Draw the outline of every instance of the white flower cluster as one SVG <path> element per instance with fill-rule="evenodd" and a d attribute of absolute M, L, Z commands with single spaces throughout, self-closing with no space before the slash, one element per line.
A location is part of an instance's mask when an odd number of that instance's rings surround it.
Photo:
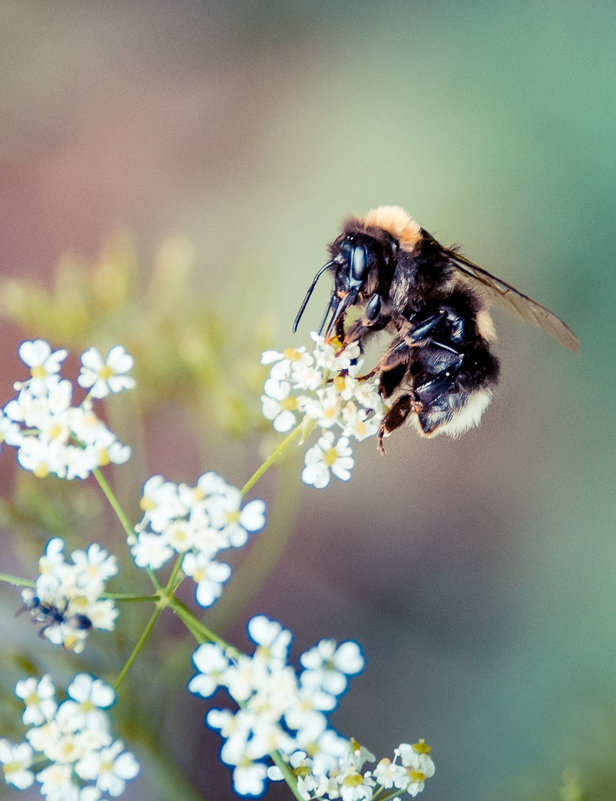
<path fill-rule="evenodd" d="M 434 775 L 435 767 L 430 755 L 431 748 L 422 740 L 413 745 L 402 743 L 394 751 L 394 759 L 382 758 L 373 769 L 365 769 L 366 761 L 374 762 L 375 756 L 355 741 L 350 740 L 334 766 L 327 769 L 316 759 L 303 751 L 295 751 L 288 762 L 296 780 L 299 792 L 306 801 L 333 799 L 345 801 L 370 801 L 374 798 L 383 796 L 383 791 L 389 791 L 385 797 L 399 801 L 398 791 L 405 792 L 414 797 L 424 789 L 426 779 Z M 271 779 L 280 780 L 284 776 L 277 766 L 269 769 L 268 774 Z"/>
<path fill-rule="evenodd" d="M 91 390 L 79 406 L 72 406 L 73 387 L 70 381 L 60 376 L 61 365 L 68 355 L 66 348 L 53 351 L 48 342 L 40 339 L 21 343 L 19 350 L 20 359 L 30 368 L 31 378 L 15 384 L 18 395 L 0 410 L 0 440 L 17 449 L 17 460 L 21 467 L 41 477 L 52 473 L 63 479 L 85 478 L 96 468 L 112 462 L 118 464 L 126 462 L 130 456 L 130 448 L 122 444 L 93 411 L 90 397 L 101 398 L 112 392 L 118 392 L 133 386 L 135 381 L 124 373 L 132 367 L 132 357 L 120 346 L 113 347 L 105 361 L 93 347 L 84 353 L 78 383 Z"/>
<path fill-rule="evenodd" d="M 33 677 L 19 681 L 16 686 L 16 695 L 26 703 L 22 721 L 30 727 L 25 736 L 26 742 L 14 744 L 4 738 L 0 739 L 0 760 L 6 782 L 19 789 L 26 789 L 36 781 L 40 784 L 40 792 L 47 801 L 100 801 L 104 792 L 115 798 L 124 792 L 126 781 L 134 778 L 139 773 L 139 764 L 132 753 L 124 750 L 123 741 L 113 739 L 106 710 L 115 702 L 115 691 L 100 679 L 82 673 L 76 675 L 67 689 L 67 698 L 59 704 L 56 698 L 56 689 L 50 676 L 46 674 L 39 680 Z"/>
<path fill-rule="evenodd" d="M 257 615 L 248 624 L 248 634 L 257 647 L 253 655 L 238 654 L 213 643 L 203 644 L 196 649 L 192 659 L 199 673 L 188 684 L 190 692 L 209 698 L 218 688 L 224 688 L 239 707 L 235 712 L 228 709 L 211 709 L 206 717 L 207 724 L 220 732 L 225 741 L 221 749 L 221 759 L 233 768 L 233 781 L 236 792 L 241 795 L 259 795 L 264 791 L 266 780 L 280 778 L 272 769 L 271 754 L 277 750 L 287 762 L 292 762 L 299 751 L 311 753 L 315 771 L 324 774 L 336 768 L 339 760 L 348 750 L 348 741 L 328 726 L 328 714 L 337 706 L 339 698 L 347 689 L 348 677 L 362 671 L 365 660 L 357 643 L 348 641 L 338 645 L 332 640 L 323 640 L 300 656 L 302 669 L 299 675 L 287 662 L 292 633 L 277 622 Z"/>
<path fill-rule="evenodd" d="M 64 560 L 64 541 L 60 538 L 53 538 L 48 543 L 44 554 L 39 561 L 39 575 L 33 588 L 24 589 L 21 593 L 25 608 L 31 612 L 36 621 L 42 624 L 41 633 L 52 643 L 77 653 L 82 651 L 90 629 L 113 630 L 118 612 L 113 600 L 100 598 L 105 589 L 106 582 L 118 572 L 116 558 L 96 543 L 91 544 L 87 550 L 74 550 L 71 555 L 72 564 Z"/>
<path fill-rule="evenodd" d="M 144 485 L 141 506 L 143 517 L 135 527 L 136 535 L 131 551 L 137 567 L 157 570 L 176 554 L 183 554 L 182 571 L 196 582 L 195 600 L 203 607 L 211 606 L 221 594 L 223 585 L 232 572 L 228 564 L 216 561 L 219 551 L 232 547 L 241 547 L 247 542 L 249 534 L 260 530 L 265 524 L 265 503 L 261 500 L 252 500 L 242 507 L 242 495 L 239 489 L 226 483 L 224 479 L 212 471 L 200 476 L 195 487 L 164 480 L 159 474 L 149 478 Z"/>
<path fill-rule="evenodd" d="M 325 343 L 324 338 L 313 332 L 311 336 L 315 343 L 315 350 L 310 354 L 304 347 L 287 349 L 282 353 L 271 350 L 262 353 L 262 364 L 272 365 L 270 376 L 265 382 L 262 406 L 264 416 L 273 422 L 274 429 L 279 432 L 290 431 L 303 416 L 313 420 L 324 431 L 317 444 L 306 452 L 302 481 L 317 488 L 323 488 L 328 485 L 331 473 L 341 480 L 349 480 L 354 463 L 351 439 L 362 440 L 376 434 L 384 412 L 383 405 L 375 378 L 364 379 L 359 376 L 362 362 L 358 343 L 353 343 L 338 355 L 333 345 Z M 341 432 L 337 439 L 334 430 Z"/>

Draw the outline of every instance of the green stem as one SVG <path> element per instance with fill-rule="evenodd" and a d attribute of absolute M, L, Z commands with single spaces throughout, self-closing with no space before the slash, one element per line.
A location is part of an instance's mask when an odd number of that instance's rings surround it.
<path fill-rule="evenodd" d="M 116 496 L 99 468 L 94 468 L 93 474 L 106 497 L 119 520 L 126 534 L 129 539 L 134 537 L 135 533 L 133 528 Z M 154 572 L 148 567 L 146 570 L 156 590 L 161 590 L 162 588 Z"/>
<path fill-rule="evenodd" d="M 34 587 L 34 581 L 24 579 L 14 576 L 8 574 L 0 573 L 0 581 L 8 583 L 15 586 Z"/>
<path fill-rule="evenodd" d="M 303 420 L 287 435 L 247 481 L 241 489 L 242 496 L 246 494 L 277 459 L 284 452 L 294 439 L 298 437 L 305 427 Z"/>
<path fill-rule="evenodd" d="M 106 593 L 101 594 L 100 598 L 115 600 L 123 602 L 150 602 L 157 603 L 160 599 L 160 594 L 157 593 L 149 595 L 137 595 L 122 593 Z"/>
<path fill-rule="evenodd" d="M 176 560 L 166 585 L 165 590 L 168 596 L 172 597 L 183 580 L 183 575 L 176 584 L 176 578 L 182 564 L 183 556 L 181 553 Z"/>
<path fill-rule="evenodd" d="M 280 770 L 285 781 L 293 793 L 296 799 L 300 801 L 304 801 L 303 797 L 300 793 L 297 786 L 297 780 L 292 770 L 286 761 L 282 757 L 279 752 L 275 751 L 270 754 L 273 761 Z"/>
<path fill-rule="evenodd" d="M 164 607 L 164 604 L 157 606 L 135 646 L 132 652 L 124 666 L 120 672 L 114 684 L 116 690 L 120 687 L 132 665 L 145 644 L 154 627 L 154 626 Z"/>
<path fill-rule="evenodd" d="M 119 520 L 127 535 L 130 538 L 134 537 L 134 530 L 109 484 L 99 468 L 94 468 L 93 474 Z"/>
<path fill-rule="evenodd" d="M 198 635 L 197 639 L 200 642 L 207 641 L 214 642 L 226 650 L 232 653 L 238 653 L 236 649 L 234 648 L 199 621 L 182 602 L 175 598 L 169 598 L 169 606 L 185 624 L 195 636 L 195 631 Z"/>

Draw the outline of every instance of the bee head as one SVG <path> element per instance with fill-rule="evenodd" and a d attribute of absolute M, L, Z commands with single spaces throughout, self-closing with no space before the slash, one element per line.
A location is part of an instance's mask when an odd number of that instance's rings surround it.
<path fill-rule="evenodd" d="M 316 284 L 321 275 L 327 270 L 331 270 L 334 277 L 334 288 L 320 327 L 319 334 L 325 329 L 325 338 L 328 342 L 333 331 L 339 331 L 347 309 L 356 304 L 368 301 L 376 293 L 387 298 L 394 266 L 397 243 L 394 237 L 382 228 L 370 226 L 369 231 L 360 218 L 352 217 L 345 222 L 342 232 L 329 246 L 331 258 L 317 273 L 305 296 L 295 320 L 293 330 L 295 331 Z"/>

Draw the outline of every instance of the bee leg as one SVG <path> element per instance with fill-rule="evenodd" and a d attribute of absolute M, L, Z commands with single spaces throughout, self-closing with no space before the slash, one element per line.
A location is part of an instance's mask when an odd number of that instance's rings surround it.
<path fill-rule="evenodd" d="M 379 384 L 379 393 L 384 398 L 389 398 L 401 384 L 407 372 L 408 366 L 403 362 L 390 369 L 384 371 L 380 371 Z"/>
<path fill-rule="evenodd" d="M 403 364 L 407 365 L 409 363 L 411 347 L 405 340 L 398 341 L 394 340 L 392 344 L 379 360 L 375 368 L 375 372 L 387 372 L 392 370 Z"/>
<path fill-rule="evenodd" d="M 392 406 L 382 420 L 377 433 L 377 442 L 379 450 L 384 454 L 386 453 L 383 443 L 383 438 L 404 424 L 406 420 L 411 413 L 419 413 L 423 407 L 421 403 L 416 401 L 409 393 L 400 397 Z"/>
<path fill-rule="evenodd" d="M 445 310 L 441 309 L 436 313 L 428 317 L 418 324 L 414 325 L 412 321 L 408 321 L 408 326 L 405 326 L 405 330 L 402 334 L 408 345 L 415 345 L 429 338 L 427 335 L 440 323 L 447 314 Z"/>
<path fill-rule="evenodd" d="M 371 298 L 367 305 L 363 316 L 354 323 L 344 337 L 344 347 L 355 341 L 362 342 L 370 333 L 379 331 L 386 327 L 391 320 L 390 314 L 381 314 L 382 308 L 382 299 L 378 294 L 374 294 Z"/>

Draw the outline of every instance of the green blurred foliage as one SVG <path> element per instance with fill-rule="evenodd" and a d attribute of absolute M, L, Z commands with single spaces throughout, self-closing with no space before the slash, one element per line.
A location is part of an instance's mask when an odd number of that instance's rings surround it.
<path fill-rule="evenodd" d="M 130 236 L 125 232 L 117 234 L 106 243 L 97 259 L 91 262 L 75 251 L 67 253 L 60 258 L 52 274 L 50 288 L 37 281 L 6 278 L 0 280 L 0 316 L 17 324 L 32 338 L 40 337 L 78 353 L 93 344 L 103 351 L 120 342 L 135 358 L 135 376 L 140 387 L 139 401 L 145 414 L 168 401 L 181 404 L 195 411 L 198 419 L 213 421 L 214 425 L 233 437 L 244 438 L 265 427 L 260 412 L 259 394 L 266 371 L 260 366 L 259 355 L 271 342 L 273 334 L 273 317 L 264 315 L 256 320 L 248 314 L 244 321 L 239 308 L 224 308 L 212 294 L 202 295 L 191 282 L 196 258 L 192 243 L 180 238 L 167 239 L 157 250 L 151 270 L 140 270 L 135 246 Z"/>

